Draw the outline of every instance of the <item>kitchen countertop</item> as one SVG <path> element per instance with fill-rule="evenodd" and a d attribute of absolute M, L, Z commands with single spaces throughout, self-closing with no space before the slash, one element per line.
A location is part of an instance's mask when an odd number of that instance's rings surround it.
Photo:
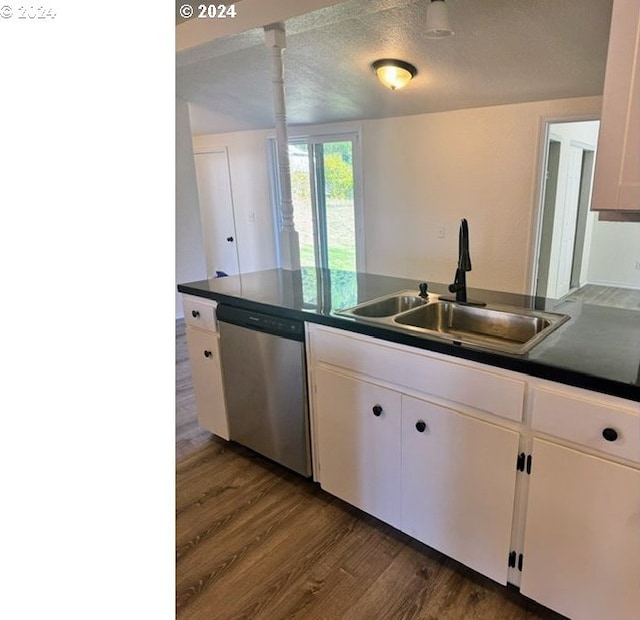
<path fill-rule="evenodd" d="M 232 304 L 238 307 L 331 326 L 531 375 L 640 402 L 640 312 L 577 302 L 561 302 L 515 294 L 468 288 L 469 297 L 492 303 L 566 314 L 572 317 L 524 355 L 519 355 L 483 350 L 438 339 L 410 334 L 340 316 L 334 312 L 378 297 L 409 289 L 418 290 L 418 281 L 379 275 L 344 271 L 304 268 L 298 271 L 276 269 L 186 283 L 177 285 L 179 292 Z M 430 293 L 447 294 L 447 285 L 427 281 Z"/>

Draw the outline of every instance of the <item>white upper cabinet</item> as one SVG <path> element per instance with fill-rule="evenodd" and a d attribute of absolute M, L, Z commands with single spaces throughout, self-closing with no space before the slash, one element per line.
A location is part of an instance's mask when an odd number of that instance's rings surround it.
<path fill-rule="evenodd" d="M 636 0 L 614 0 L 604 87 L 602 114 L 596 162 L 592 202 L 592 209 L 601 212 L 601 219 L 640 219 L 640 53 L 639 49 L 640 29 L 640 2 Z"/>

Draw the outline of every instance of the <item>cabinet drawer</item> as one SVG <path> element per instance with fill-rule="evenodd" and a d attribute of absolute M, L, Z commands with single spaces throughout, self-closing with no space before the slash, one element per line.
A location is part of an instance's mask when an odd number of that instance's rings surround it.
<path fill-rule="evenodd" d="M 501 375 L 469 363 L 451 362 L 421 350 L 389 346 L 357 336 L 348 335 L 329 328 L 312 329 L 312 347 L 315 360 L 340 367 L 442 399 L 467 406 L 515 421 L 522 421 L 525 381 Z"/>
<path fill-rule="evenodd" d="M 216 302 L 206 300 L 191 296 L 183 295 L 183 299 L 184 319 L 186 324 L 198 328 L 213 332 L 217 332 L 216 315 L 215 317 Z"/>
<path fill-rule="evenodd" d="M 563 390 L 544 387 L 537 387 L 534 392 L 532 425 L 534 429 L 554 436 L 622 458 L 640 462 L 640 408 L 629 402 L 628 408 L 597 396 L 573 394 Z"/>

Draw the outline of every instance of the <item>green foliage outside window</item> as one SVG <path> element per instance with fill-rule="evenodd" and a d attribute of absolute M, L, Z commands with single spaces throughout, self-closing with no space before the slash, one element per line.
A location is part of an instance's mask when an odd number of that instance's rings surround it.
<path fill-rule="evenodd" d="M 341 154 L 337 153 L 325 154 L 324 160 L 325 172 L 325 182 L 327 194 L 327 198 L 337 200 L 351 200 L 353 193 L 353 183 L 352 166 L 344 160 Z"/>

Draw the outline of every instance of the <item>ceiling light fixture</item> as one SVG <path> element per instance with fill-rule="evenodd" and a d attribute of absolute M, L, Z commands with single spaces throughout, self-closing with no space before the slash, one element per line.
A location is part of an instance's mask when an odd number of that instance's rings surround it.
<path fill-rule="evenodd" d="M 449 24 L 448 9 L 444 0 L 432 0 L 427 8 L 426 23 L 426 38 L 445 38 L 453 35 L 454 33 Z"/>
<path fill-rule="evenodd" d="M 384 85 L 392 90 L 396 90 L 405 86 L 417 73 L 416 67 L 404 61 L 393 59 L 381 59 L 373 62 L 372 67 L 379 81 Z"/>

